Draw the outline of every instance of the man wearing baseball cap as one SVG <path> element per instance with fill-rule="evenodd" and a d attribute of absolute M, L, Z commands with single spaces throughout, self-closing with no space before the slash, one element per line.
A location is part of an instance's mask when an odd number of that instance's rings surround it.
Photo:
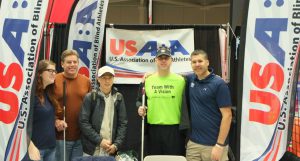
<path fill-rule="evenodd" d="M 188 128 L 187 109 L 183 97 L 185 85 L 185 81 L 183 77 L 175 73 L 171 73 L 170 69 L 172 62 L 172 54 L 170 49 L 164 45 L 161 45 L 157 51 L 157 54 L 155 58 L 155 62 L 157 67 L 157 71 L 149 76 L 145 80 L 145 91 L 147 98 L 147 107 L 142 106 L 140 101 L 137 102 L 138 107 L 138 114 L 143 117 L 147 116 L 148 139 L 147 141 L 148 155 L 184 155 L 185 151 L 184 146 L 184 140 L 185 138 L 180 131 Z"/>
<path fill-rule="evenodd" d="M 100 86 L 96 93 L 91 92 L 87 94 L 84 100 L 80 113 L 79 119 L 81 132 L 82 132 L 82 139 L 83 151 L 85 156 L 91 155 L 92 156 L 102 156 L 115 155 L 117 150 L 121 146 L 124 141 L 126 133 L 127 127 L 127 120 L 126 109 L 124 101 L 123 95 L 117 91 L 117 89 L 113 87 L 114 78 L 115 74 L 113 68 L 106 66 L 102 66 L 98 71 L 98 77 L 97 79 Z"/>

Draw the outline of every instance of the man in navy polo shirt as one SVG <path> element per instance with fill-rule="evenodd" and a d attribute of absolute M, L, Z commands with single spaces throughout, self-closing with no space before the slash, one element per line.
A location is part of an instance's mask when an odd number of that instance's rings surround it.
<path fill-rule="evenodd" d="M 227 138 L 230 128 L 232 116 L 231 109 L 231 98 L 229 88 L 223 79 L 213 73 L 213 70 L 208 68 L 209 64 L 208 56 L 206 52 L 202 50 L 195 50 L 191 55 L 191 65 L 194 72 L 193 74 L 187 76 L 187 82 L 188 98 L 190 98 L 191 128 L 190 140 L 188 141 L 186 155 L 188 161 L 207 161 L 214 160 L 223 161 L 228 160 L 227 154 L 228 152 L 228 140 Z"/>

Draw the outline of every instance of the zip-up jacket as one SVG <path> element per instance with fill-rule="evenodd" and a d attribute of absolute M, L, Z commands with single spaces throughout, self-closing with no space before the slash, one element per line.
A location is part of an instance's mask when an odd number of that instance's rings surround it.
<path fill-rule="evenodd" d="M 96 96 L 96 100 L 95 107 L 91 107 L 92 105 L 92 96 L 91 92 L 86 95 L 83 102 L 81 110 L 79 116 L 79 124 L 81 132 L 81 140 L 83 148 L 83 152 L 93 156 L 96 146 L 100 145 L 102 139 L 99 134 L 101 127 L 104 114 L 105 103 L 104 99 L 104 95 L 98 90 Z M 114 101 L 114 111 L 112 133 L 112 142 L 118 149 L 122 145 L 125 139 L 127 127 L 127 122 L 128 122 L 127 118 L 126 109 L 123 96 L 122 94 L 118 92 L 116 88 L 113 88 L 111 93 Z"/>

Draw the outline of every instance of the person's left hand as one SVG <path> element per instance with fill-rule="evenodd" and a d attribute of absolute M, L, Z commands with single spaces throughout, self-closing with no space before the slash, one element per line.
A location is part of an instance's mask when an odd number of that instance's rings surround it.
<path fill-rule="evenodd" d="M 100 148 L 101 147 L 107 151 L 107 149 L 109 149 L 112 144 L 110 140 L 104 139 L 103 138 L 100 144 Z"/>
<path fill-rule="evenodd" d="M 116 153 L 117 149 L 115 145 L 113 144 L 109 146 L 110 147 L 106 149 L 106 152 L 110 154 L 111 155 Z"/>
<path fill-rule="evenodd" d="M 212 148 L 211 159 L 213 161 L 219 161 L 221 159 L 223 152 L 223 151 L 225 147 L 220 146 L 216 145 Z"/>
<path fill-rule="evenodd" d="M 62 131 L 68 127 L 67 123 L 63 120 L 57 119 L 55 121 L 55 126 L 58 132 Z"/>

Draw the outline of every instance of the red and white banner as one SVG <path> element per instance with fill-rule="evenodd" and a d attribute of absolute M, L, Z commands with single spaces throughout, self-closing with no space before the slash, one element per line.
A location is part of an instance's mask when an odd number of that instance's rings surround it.
<path fill-rule="evenodd" d="M 220 27 L 218 31 L 219 35 L 220 51 L 221 64 L 222 78 L 224 81 L 228 82 L 229 78 L 228 71 L 228 61 L 227 44 L 227 35 L 225 30 L 221 28 Z"/>
<path fill-rule="evenodd" d="M 108 28 L 106 30 L 106 63 L 115 69 L 116 75 L 115 79 L 115 83 L 122 84 L 139 84 L 141 81 L 141 79 L 145 72 L 153 72 L 156 70 L 155 59 L 157 49 L 160 45 L 164 44 L 171 48 L 173 64 L 172 63 L 171 70 L 173 72 L 183 74 L 192 71 L 190 64 L 190 54 L 194 49 L 194 30 L 192 29 L 157 30 L 140 31 L 134 30 L 128 30 Z"/>
<path fill-rule="evenodd" d="M 80 57 L 79 68 L 79 73 L 83 74 L 90 78 L 92 82 L 92 86 L 96 87 L 97 84 L 96 75 L 98 67 L 97 65 L 100 58 L 103 40 L 104 34 L 104 30 L 106 17 L 108 2 L 110 0 L 80 0 L 77 5 L 74 11 L 70 25 L 69 37 L 68 42 L 68 48 L 73 49 L 77 51 Z"/>
<path fill-rule="evenodd" d="M 287 143 L 290 105 L 294 103 L 290 99 L 294 94 L 291 90 L 297 87 L 291 82 L 294 82 L 296 70 L 295 65 L 298 61 L 297 46 L 299 42 L 300 24 L 299 18 L 300 2 L 296 0 L 282 1 L 273 1 L 249 0 L 247 24 L 244 29 L 245 36 L 244 63 L 243 89 L 242 102 L 240 156 L 240 161 L 248 161 L 252 160 L 259 161 L 279 160 L 285 152 L 287 147 Z"/>
<path fill-rule="evenodd" d="M 6 0 L 1 2 L 0 19 L 0 101 L 0 134 L 1 138 L 0 145 L 0 160 L 5 161 L 18 161 L 23 158 L 27 151 L 27 143 L 28 139 L 26 127 L 30 108 L 32 91 L 36 65 L 37 64 L 39 47 L 40 40 L 46 13 L 48 5 L 48 1 L 35 0 L 25 1 L 12 1 Z"/>

